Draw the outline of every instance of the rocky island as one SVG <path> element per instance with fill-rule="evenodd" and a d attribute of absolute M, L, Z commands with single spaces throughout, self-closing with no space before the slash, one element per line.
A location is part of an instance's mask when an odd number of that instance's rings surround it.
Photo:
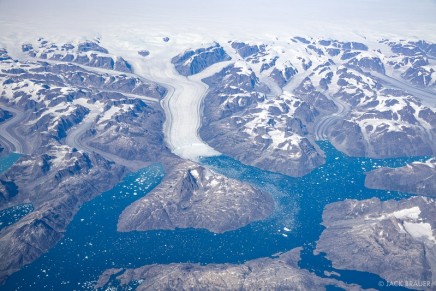
<path fill-rule="evenodd" d="M 369 188 L 406 192 L 433 197 L 436 197 L 436 159 L 432 158 L 424 162 L 415 162 L 399 168 L 383 168 L 374 170 L 368 173 L 365 180 L 365 186 Z"/>
<path fill-rule="evenodd" d="M 251 222 L 267 218 L 274 211 L 274 202 L 271 196 L 243 182 L 228 178 L 193 162 L 185 161 L 174 166 L 159 185 L 146 196 L 138 200 L 124 210 L 120 217 L 117 227 L 119 231 L 131 231 L 136 230 L 143 231 L 157 229 L 196 228 L 204 228 L 216 233 L 220 233 L 242 227 Z"/>

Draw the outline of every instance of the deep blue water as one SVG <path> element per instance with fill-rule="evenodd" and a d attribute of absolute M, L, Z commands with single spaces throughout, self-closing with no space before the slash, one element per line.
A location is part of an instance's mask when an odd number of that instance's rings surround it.
<path fill-rule="evenodd" d="M 16 222 L 26 215 L 34 210 L 32 204 L 26 203 L 24 204 L 20 204 L 0 211 L 0 230 Z"/>
<path fill-rule="evenodd" d="M 228 157 L 223 156 L 203 159 L 202 163 L 230 177 L 246 181 L 272 194 L 276 202 L 276 211 L 268 220 L 253 223 L 240 229 L 222 234 L 214 234 L 206 230 L 180 229 L 173 231 L 155 231 L 120 233 L 116 232 L 116 225 L 119 215 L 125 207 L 147 193 L 159 183 L 164 174 L 161 165 L 153 165 L 127 177 L 111 190 L 102 194 L 82 207 L 69 226 L 63 239 L 45 255 L 10 277 L 2 287 L 7 290 L 22 289 L 37 289 L 66 290 L 91 288 L 100 274 L 107 268 L 132 268 L 154 263 L 190 262 L 209 263 L 239 263 L 261 257 L 271 257 L 278 253 L 302 246 L 302 260 L 299 265 L 324 277 L 324 271 L 337 271 L 345 282 L 357 283 L 364 287 L 378 288 L 379 277 L 368 273 L 336 270 L 332 269 L 330 262 L 321 255 L 313 256 L 312 251 L 323 229 L 321 225 L 323 208 L 326 204 L 350 198 L 359 199 L 378 197 L 383 200 L 404 198 L 410 196 L 403 193 L 365 189 L 364 184 L 365 172 L 380 166 L 398 167 L 410 162 L 424 159 L 426 157 L 376 160 L 365 158 L 352 158 L 343 155 L 326 142 L 320 142 L 320 146 L 326 152 L 327 160 L 325 165 L 302 178 L 294 178 L 264 171 L 244 165 Z"/>

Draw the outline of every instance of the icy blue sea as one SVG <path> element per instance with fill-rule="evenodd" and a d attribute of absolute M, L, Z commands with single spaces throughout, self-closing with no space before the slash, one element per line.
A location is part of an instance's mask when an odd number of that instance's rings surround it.
<path fill-rule="evenodd" d="M 350 198 L 361 199 L 377 197 L 383 200 L 404 198 L 411 195 L 405 193 L 371 190 L 364 187 L 365 172 L 381 166 L 399 167 L 413 161 L 423 160 L 426 158 L 373 159 L 348 157 L 339 152 L 327 142 L 318 143 L 326 155 L 326 164 L 301 178 L 292 178 L 246 166 L 228 157 L 222 156 L 203 159 L 202 163 L 227 176 L 248 182 L 272 194 L 276 202 L 276 209 L 273 215 L 266 220 L 254 223 L 240 229 L 217 235 L 206 230 L 180 229 L 173 231 L 155 231 L 120 233 L 116 231 L 117 220 L 124 208 L 154 188 L 161 180 L 164 175 L 162 167 L 156 164 L 130 175 L 112 189 L 102 194 L 82 207 L 68 228 L 63 239 L 45 255 L 10 277 L 0 289 L 9 290 L 67 290 L 92 288 L 99 275 L 108 268 L 133 268 L 155 263 L 167 264 L 175 262 L 222 263 L 239 263 L 261 257 L 270 257 L 297 247 L 303 247 L 300 267 L 307 269 L 321 276 L 325 276 L 323 271 L 337 271 L 344 282 L 358 284 L 365 288 L 372 287 L 378 289 L 379 277 L 369 273 L 335 270 L 322 255 L 314 256 L 312 252 L 323 229 L 322 223 L 322 212 L 326 204 Z"/>

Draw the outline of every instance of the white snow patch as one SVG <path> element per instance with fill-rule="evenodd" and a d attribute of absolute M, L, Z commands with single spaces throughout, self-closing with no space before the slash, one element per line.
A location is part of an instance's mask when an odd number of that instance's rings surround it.
<path fill-rule="evenodd" d="M 421 239 L 423 238 L 431 241 L 436 244 L 436 239 L 433 235 L 432 229 L 430 224 L 429 223 L 419 222 L 411 222 L 405 221 L 403 225 L 404 225 L 405 230 L 413 237 L 417 239 Z"/>
<path fill-rule="evenodd" d="M 199 173 L 196 169 L 192 169 L 191 171 L 190 169 L 190 172 L 192 175 L 193 176 L 197 179 L 199 179 L 200 175 L 199 177 Z"/>
<path fill-rule="evenodd" d="M 383 220 L 388 219 L 394 217 L 401 220 L 410 219 L 414 220 L 418 219 L 421 212 L 420 208 L 417 206 L 411 208 L 399 210 L 391 213 L 382 213 L 380 216 L 376 217 L 368 217 L 370 216 L 365 217 L 366 220 L 370 220 L 372 219 L 379 220 Z"/>
<path fill-rule="evenodd" d="M 394 213 L 390 214 L 398 219 L 408 219 L 406 218 L 413 219 L 418 219 L 421 212 L 420 208 L 417 206 L 407 209 L 403 209 L 398 211 L 392 212 Z"/>
<path fill-rule="evenodd" d="M 210 182 L 211 187 L 215 187 L 219 185 L 220 183 L 218 180 L 214 179 L 213 178 Z"/>
<path fill-rule="evenodd" d="M 240 69 L 240 71 L 236 74 L 243 75 L 251 75 L 252 71 L 245 62 L 241 61 L 237 61 L 236 63 L 235 61 L 234 67 Z"/>

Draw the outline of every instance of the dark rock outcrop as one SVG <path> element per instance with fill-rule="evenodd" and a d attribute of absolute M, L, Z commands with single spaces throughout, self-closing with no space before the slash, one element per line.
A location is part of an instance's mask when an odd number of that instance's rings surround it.
<path fill-rule="evenodd" d="M 365 186 L 369 188 L 397 191 L 429 196 L 436 197 L 436 159 L 434 158 L 423 163 L 419 162 L 412 163 L 403 167 L 397 168 L 380 168 L 367 173 L 365 181 Z"/>
<path fill-rule="evenodd" d="M 356 68 L 362 68 L 371 71 L 375 71 L 382 74 L 385 74 L 385 68 L 383 62 L 377 57 L 368 57 L 356 58 L 356 57 L 351 59 L 348 63 L 348 65 L 349 65 Z"/>
<path fill-rule="evenodd" d="M 265 46 L 263 45 L 252 45 L 242 42 L 232 42 L 231 46 L 235 49 L 242 58 L 244 58 L 244 59 L 262 52 L 265 50 Z"/>
<path fill-rule="evenodd" d="M 282 70 L 278 70 L 280 69 L 275 68 L 271 71 L 270 76 L 273 80 L 275 80 L 277 84 L 281 87 L 285 86 L 298 72 L 298 70 L 292 66 L 287 66 Z"/>
<path fill-rule="evenodd" d="M 24 44 L 22 47 L 22 51 L 32 57 L 37 57 L 43 59 L 66 62 L 71 62 L 86 66 L 132 73 L 131 65 L 121 57 L 117 57 L 110 55 L 108 50 L 100 45 L 98 41 L 87 41 L 79 43 L 76 47 L 74 44 L 68 43 L 61 46 L 47 41 L 43 39 L 39 39 L 40 46 L 36 49 L 30 44 Z"/>
<path fill-rule="evenodd" d="M 219 62 L 226 61 L 231 59 L 224 50 L 218 43 L 211 46 L 206 48 L 202 48 L 194 50 L 189 50 L 175 57 L 171 60 L 179 74 L 186 76 L 197 74 L 212 65 Z"/>
<path fill-rule="evenodd" d="M 307 103 L 315 108 L 318 112 L 322 113 L 329 114 L 336 112 L 338 108 L 333 101 L 329 100 L 326 96 L 316 89 L 309 78 L 305 78 L 301 83 L 294 91 L 295 94 L 302 99 Z"/>
<path fill-rule="evenodd" d="M 138 54 L 141 56 L 146 57 L 150 55 L 150 52 L 147 50 L 142 50 L 138 51 Z"/>
<path fill-rule="evenodd" d="M 0 109 L 0 123 L 3 122 L 12 117 L 12 114 L 8 111 L 1 108 Z"/>

